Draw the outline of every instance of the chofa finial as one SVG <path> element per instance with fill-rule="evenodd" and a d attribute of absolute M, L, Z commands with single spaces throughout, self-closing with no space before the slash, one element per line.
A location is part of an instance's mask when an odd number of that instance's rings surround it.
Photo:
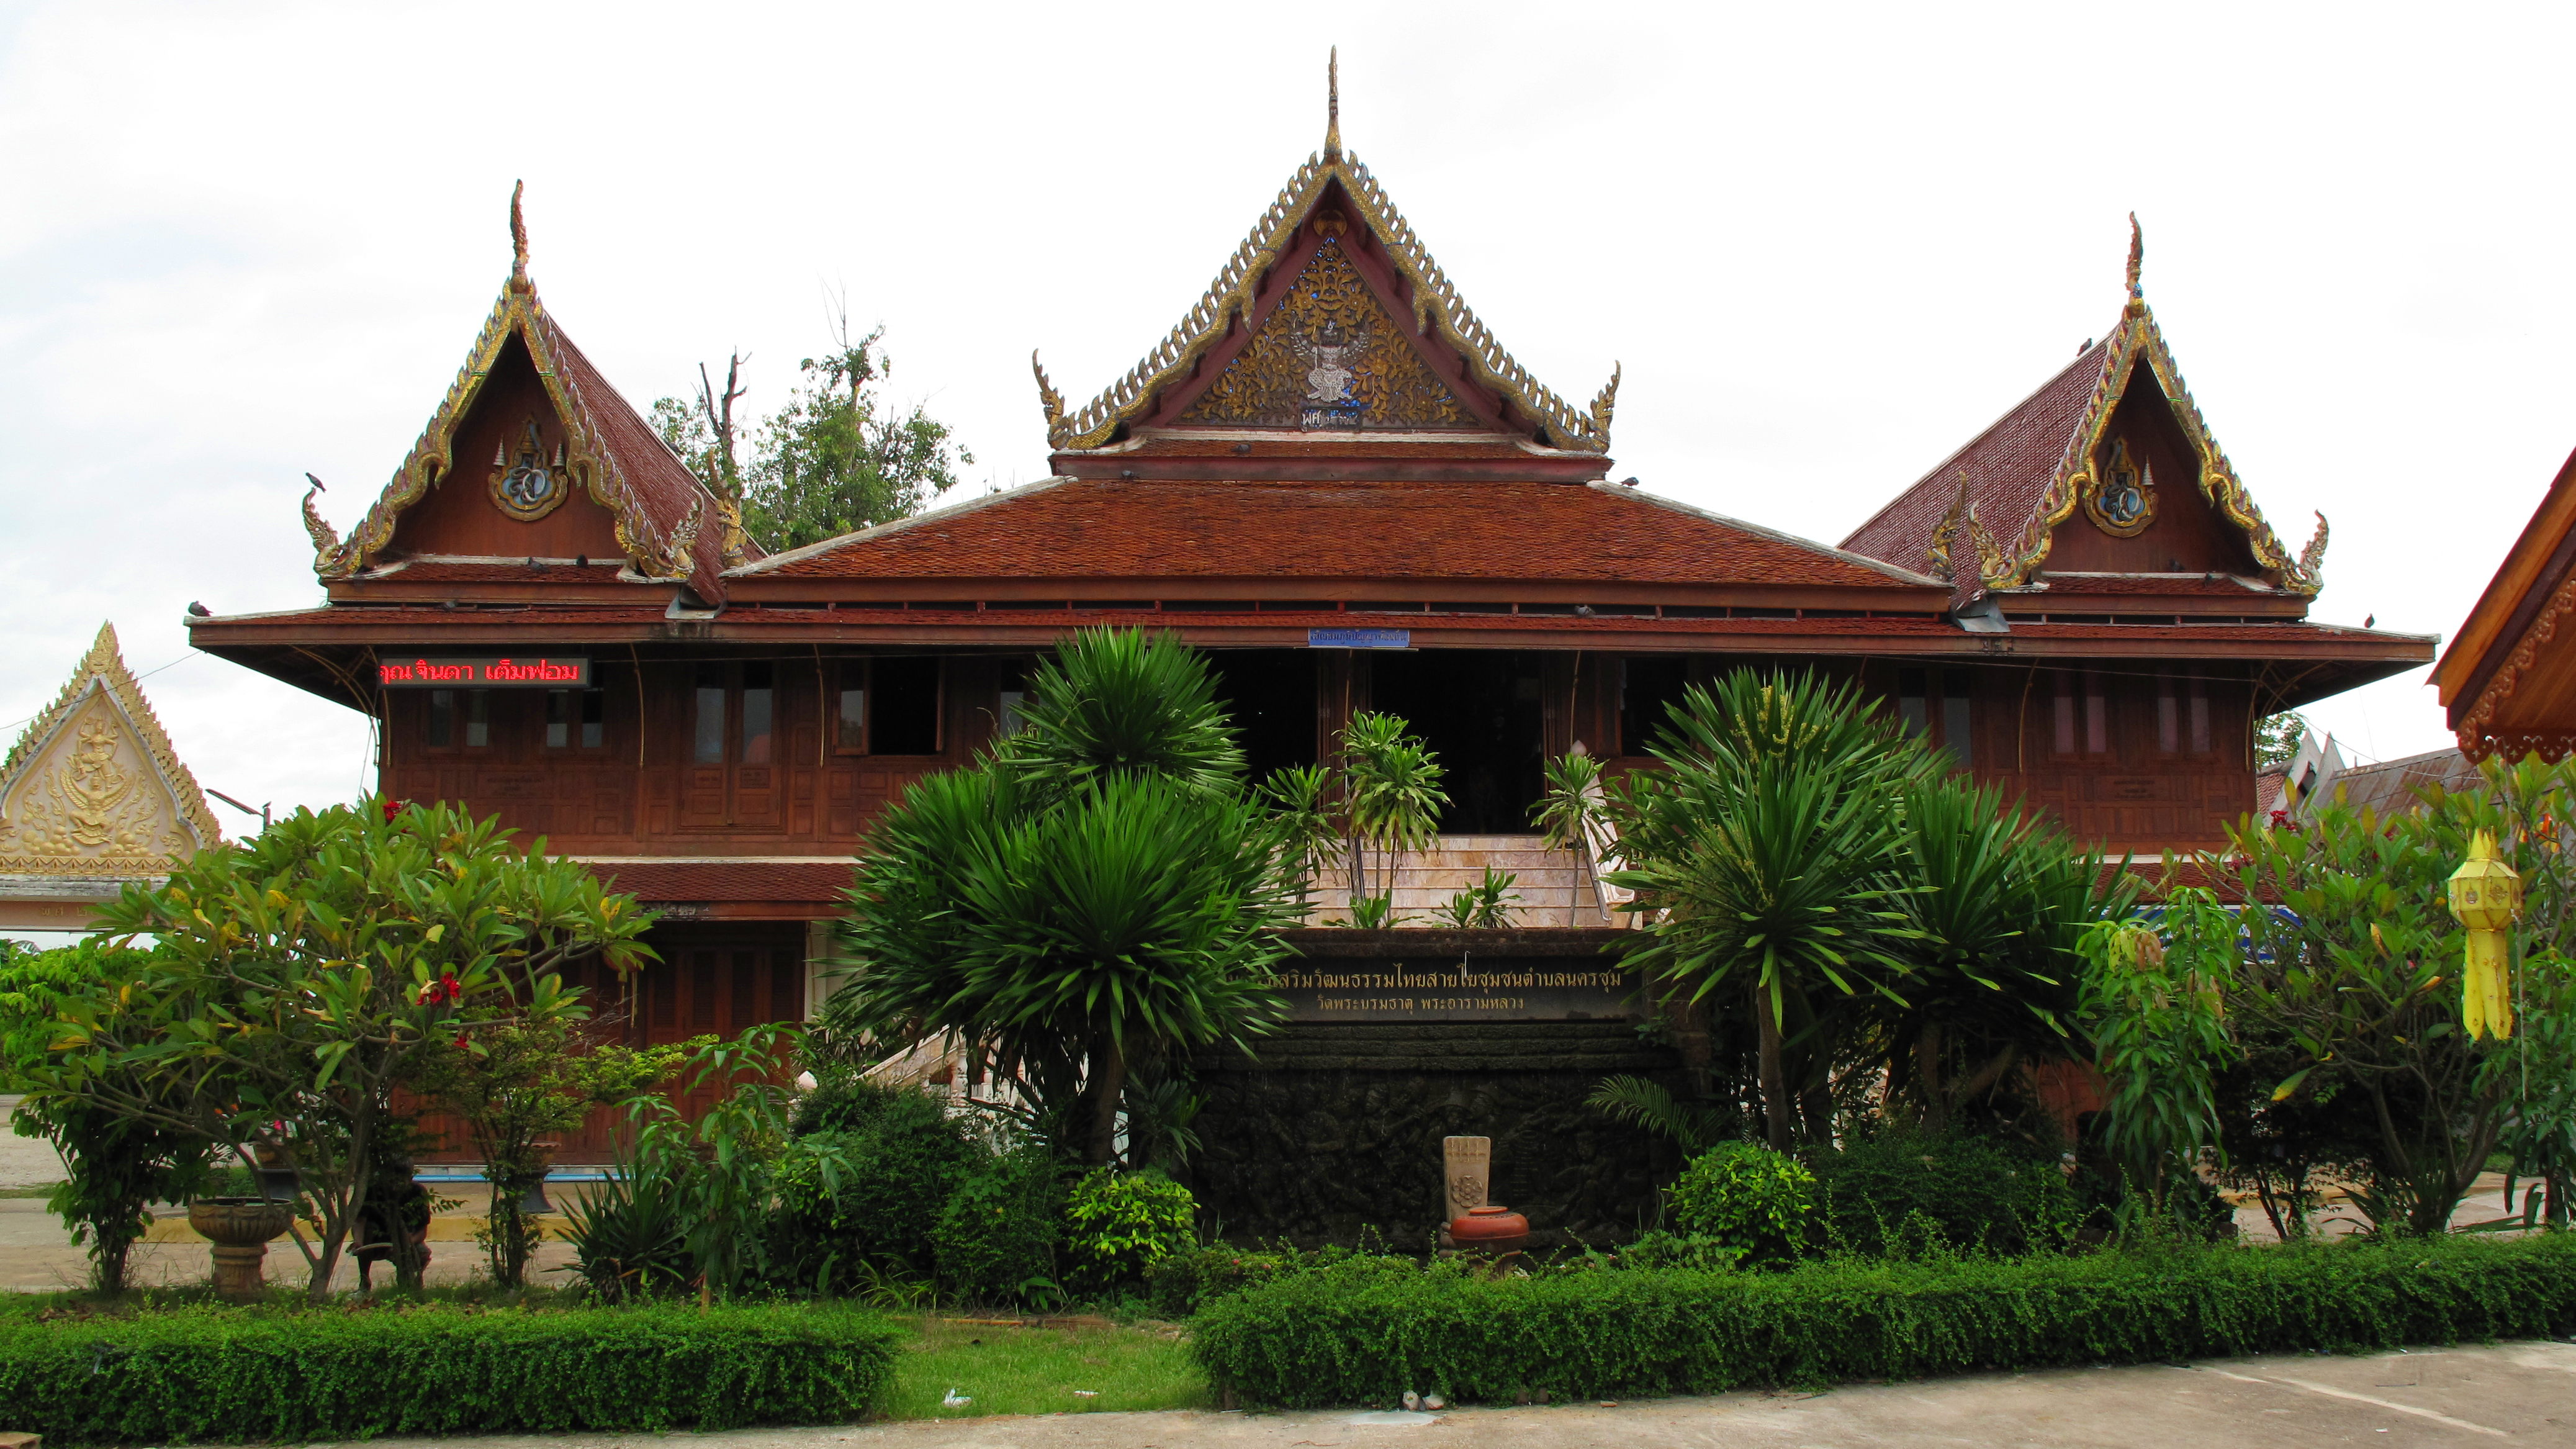
<path fill-rule="evenodd" d="M 2129 296 L 2132 301 L 2142 300 L 2141 280 L 2143 256 L 2142 230 L 2135 213 L 2131 212 L 2129 216 L 2132 234 L 2126 269 L 2126 282 Z"/>
<path fill-rule="evenodd" d="M 1324 148 L 1324 158 L 1328 163 L 1341 160 L 1341 142 L 1339 124 L 1338 91 L 1338 55 L 1336 46 L 1330 50 L 1328 61 L 1328 128 Z"/>
<path fill-rule="evenodd" d="M 510 225 L 514 255 L 512 274 L 513 285 L 524 288 L 528 282 L 528 239 L 522 211 L 522 199 L 524 191 L 524 180 L 515 182 L 510 210 Z"/>

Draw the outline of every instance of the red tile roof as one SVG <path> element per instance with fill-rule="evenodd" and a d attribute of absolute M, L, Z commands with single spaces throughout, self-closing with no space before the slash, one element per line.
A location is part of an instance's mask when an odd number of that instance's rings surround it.
<path fill-rule="evenodd" d="M 1620 582 L 1712 585 L 1758 583 L 1881 590 L 1938 586 L 1934 580 L 1625 487 L 1536 483 L 1262 483 L 1059 479 L 785 553 L 737 572 L 737 578 L 1290 578 Z"/>
<path fill-rule="evenodd" d="M 1980 521 L 2009 548 L 2059 469 L 2111 361 L 2112 339 L 2106 338 L 2078 355 L 2066 368 L 1928 472 L 1843 541 L 1841 547 L 1913 569 L 1926 569 L 1932 535 L 1958 495 L 1960 473 L 1967 473 L 1971 502 Z M 1967 592 L 1975 588 L 1972 554 L 1959 559 Z"/>
<path fill-rule="evenodd" d="M 722 601 L 723 532 L 707 490 L 622 394 L 599 372 L 548 313 L 539 314 L 569 382 L 587 405 L 594 434 L 610 452 L 646 513 L 665 537 L 674 536 L 693 512 L 705 505 L 693 545 L 690 583 L 703 599 Z M 746 540 L 745 547 L 754 559 L 761 555 L 757 545 Z"/>
<path fill-rule="evenodd" d="M 622 858 L 581 860 L 606 886 L 646 902 L 837 902 L 851 884 L 854 865 L 850 859 L 659 860 Z"/>

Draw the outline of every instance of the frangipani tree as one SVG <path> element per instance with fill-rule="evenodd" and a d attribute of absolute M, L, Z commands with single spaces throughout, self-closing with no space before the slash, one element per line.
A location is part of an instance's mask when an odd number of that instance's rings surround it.
<path fill-rule="evenodd" d="M 154 936 L 160 944 L 131 980 L 68 1002 L 49 1062 L 27 1073 L 31 1100 L 100 1110 L 271 1156 L 293 1169 L 318 1242 L 297 1239 L 311 1269 L 310 1292 L 322 1295 L 368 1204 L 370 1153 L 397 1124 L 392 1095 L 437 1052 L 463 1048 L 486 1021 L 544 1021 L 584 1012 L 558 974 L 567 961 L 597 953 L 621 973 L 655 958 L 639 939 L 651 920 L 577 863 L 546 856 L 542 840 L 523 850 L 502 829 L 450 807 L 374 803 L 289 815 L 246 842 L 202 851 L 154 890 L 131 886 L 102 915 L 116 937 Z"/>

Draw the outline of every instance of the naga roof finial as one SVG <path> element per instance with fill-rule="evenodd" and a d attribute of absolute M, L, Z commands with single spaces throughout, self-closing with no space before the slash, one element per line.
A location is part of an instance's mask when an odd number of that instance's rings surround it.
<path fill-rule="evenodd" d="M 1322 157 L 1328 164 L 1341 161 L 1341 141 L 1339 125 L 1338 84 L 1338 64 L 1337 45 L 1330 50 L 1328 61 L 1328 128 Z"/>
<path fill-rule="evenodd" d="M 2132 310 L 2142 304 L 2143 297 L 2141 281 L 2143 257 L 2143 244 L 2142 231 L 2135 212 L 2129 214 L 2132 233 L 2126 268 L 2126 283 Z"/>
<path fill-rule="evenodd" d="M 522 208 L 524 180 L 515 182 L 510 210 L 510 225 L 514 256 L 511 281 L 514 288 L 526 290 L 529 284 L 528 269 L 528 239 Z"/>

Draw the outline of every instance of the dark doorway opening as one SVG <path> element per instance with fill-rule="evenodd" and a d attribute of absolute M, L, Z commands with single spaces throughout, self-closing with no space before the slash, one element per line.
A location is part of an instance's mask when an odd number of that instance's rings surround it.
<path fill-rule="evenodd" d="M 1227 709 L 1247 757 L 1250 778 L 1257 783 L 1279 768 L 1317 762 L 1317 655 L 1305 650 L 1224 650 L 1208 654 L 1220 701 Z"/>
<path fill-rule="evenodd" d="M 1544 750 L 1540 654 L 1524 652 L 1482 651 L 1427 651 L 1369 655 L 1371 707 L 1403 717 L 1437 754 L 1450 802 L 1439 823 L 1442 832 L 1464 834 L 1529 834 L 1535 831 L 1530 819 L 1544 789 Z"/>

